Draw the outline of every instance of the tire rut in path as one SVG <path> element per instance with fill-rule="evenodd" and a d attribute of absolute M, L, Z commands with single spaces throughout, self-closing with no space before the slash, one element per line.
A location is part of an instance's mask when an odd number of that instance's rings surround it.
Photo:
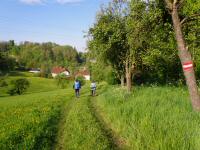
<path fill-rule="evenodd" d="M 66 103 L 64 107 L 61 115 L 61 119 L 58 126 L 58 132 L 55 145 L 54 144 L 53 150 L 62 150 L 63 148 L 63 141 L 64 143 L 63 139 L 63 135 L 64 137 L 63 132 L 65 123 L 66 117 L 67 119 L 68 114 L 73 106 L 75 102 L 74 99 L 74 97 L 73 99 L 71 95 L 71 99 L 70 102 Z"/>
<path fill-rule="evenodd" d="M 105 122 L 99 109 L 96 105 L 95 100 L 95 98 L 90 98 L 88 104 L 91 111 L 91 112 L 96 120 L 99 124 L 102 132 L 108 139 L 110 141 L 110 145 L 111 144 L 113 149 L 118 150 L 124 150 L 129 149 L 127 148 L 129 147 L 125 146 L 125 142 L 118 136 L 117 135 L 106 122 Z"/>

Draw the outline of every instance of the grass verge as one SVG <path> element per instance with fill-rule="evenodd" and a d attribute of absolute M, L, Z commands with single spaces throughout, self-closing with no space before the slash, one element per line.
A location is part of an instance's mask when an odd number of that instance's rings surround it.
<path fill-rule="evenodd" d="M 186 150 L 184 149 L 198 150 L 200 146 L 200 114 L 192 110 L 188 96 L 187 90 L 182 88 L 168 87 L 135 87 L 133 94 L 128 94 L 125 89 L 118 87 L 109 87 L 109 89 L 104 93 L 97 97 L 96 105 L 100 110 L 104 121 L 110 126 L 111 130 L 117 134 L 125 143 L 130 149 L 141 150 L 153 150 L 157 149 L 166 150 L 173 149 Z"/>

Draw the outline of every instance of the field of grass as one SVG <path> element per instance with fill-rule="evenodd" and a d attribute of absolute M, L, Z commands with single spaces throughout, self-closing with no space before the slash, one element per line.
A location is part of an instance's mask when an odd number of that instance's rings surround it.
<path fill-rule="evenodd" d="M 178 87 L 135 87 L 133 93 L 127 94 L 126 89 L 118 86 L 110 86 L 104 83 L 98 84 L 97 97 L 91 97 L 88 82 L 81 90 L 81 97 L 76 99 L 70 83 L 67 89 L 61 89 L 57 87 L 54 80 L 36 77 L 31 77 L 27 75 L 25 77 L 31 82 L 31 86 L 24 95 L 16 96 L 10 96 L 2 92 L 4 89 L 0 89 L 1 94 L 0 97 L 0 149 L 31 149 L 35 150 L 42 149 L 48 149 L 67 150 L 65 149 L 87 150 L 100 149 L 98 150 L 110 149 L 158 150 L 156 149 L 165 150 L 183 150 L 187 149 L 194 150 L 199 150 L 200 144 L 200 114 L 193 111 L 189 99 L 187 89 Z M 6 80 L 8 82 L 13 79 L 19 78 L 21 76 L 9 76 Z"/>
<path fill-rule="evenodd" d="M 33 94 L 29 94 L 21 96 L 17 96 L 9 97 L 9 101 L 7 97 L 5 97 L 0 99 L 0 149 L 50 149 L 55 139 L 57 132 L 57 125 L 59 120 L 62 107 L 64 103 L 68 103 L 71 99 L 71 91 L 67 90 L 56 90 L 52 92 L 45 92 Z"/>
<path fill-rule="evenodd" d="M 27 90 L 25 94 L 36 93 L 40 92 L 51 91 L 59 89 L 60 88 L 56 85 L 56 81 L 52 79 L 43 78 L 37 77 L 28 77 L 14 76 L 11 76 L 7 77 L 5 81 L 8 83 L 8 86 L 4 87 L 0 87 L 0 97 L 10 96 L 9 95 L 7 92 L 11 85 L 10 83 L 12 79 L 13 80 L 20 78 L 24 78 L 28 79 L 29 83 L 30 81 L 30 86 Z"/>
<path fill-rule="evenodd" d="M 31 77 L 30 73 L 22 76 L 18 72 L 17 76 L 12 76 L 6 77 L 6 81 L 9 83 L 11 80 L 19 78 L 27 78 L 30 82 L 30 87 L 24 95 L 16 96 L 9 96 L 6 92 L 9 87 L 4 87 L 0 89 L 0 149 L 4 150 L 5 149 L 49 149 L 54 146 L 55 142 L 55 137 L 57 136 L 58 126 L 63 108 L 63 106 L 68 104 L 72 98 L 72 89 L 63 89 L 58 88 L 54 80 L 36 77 Z"/>
<path fill-rule="evenodd" d="M 98 108 L 101 116 L 105 122 L 110 128 L 115 133 L 123 140 L 124 146 L 129 147 L 128 149 L 141 150 L 154 150 L 158 149 L 165 150 L 170 150 L 174 149 L 178 150 L 187 150 L 185 149 L 198 150 L 200 147 L 200 114 L 196 112 L 192 111 L 187 90 L 183 88 L 169 87 L 136 87 L 131 95 L 127 94 L 125 90 L 119 87 L 109 87 L 106 92 L 98 97 L 95 102 L 96 107 Z"/>

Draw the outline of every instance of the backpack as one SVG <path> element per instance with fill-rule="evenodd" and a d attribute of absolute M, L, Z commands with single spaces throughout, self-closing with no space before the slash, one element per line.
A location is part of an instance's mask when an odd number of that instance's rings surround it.
<path fill-rule="evenodd" d="M 75 89 L 79 89 L 80 87 L 80 83 L 79 82 L 75 82 L 74 87 Z"/>

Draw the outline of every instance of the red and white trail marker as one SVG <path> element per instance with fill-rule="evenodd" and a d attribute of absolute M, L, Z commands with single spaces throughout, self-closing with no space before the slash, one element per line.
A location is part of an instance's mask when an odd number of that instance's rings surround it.
<path fill-rule="evenodd" d="M 184 71 L 188 71 L 189 70 L 193 67 L 193 63 L 191 61 L 189 62 L 183 63 L 183 67 Z"/>

